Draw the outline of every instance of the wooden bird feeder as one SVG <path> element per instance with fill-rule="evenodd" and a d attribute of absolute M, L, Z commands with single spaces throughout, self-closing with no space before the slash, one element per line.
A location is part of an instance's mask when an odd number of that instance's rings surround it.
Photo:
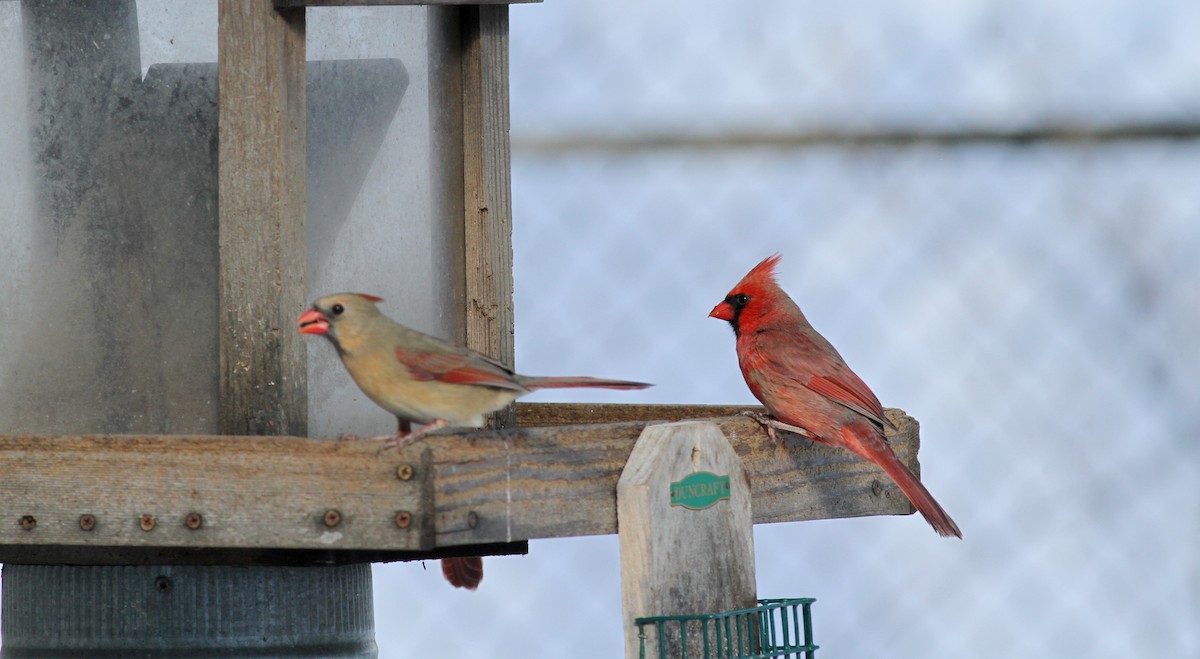
<path fill-rule="evenodd" d="M 634 446 L 645 432 L 686 443 L 724 437 L 731 449 L 705 468 L 744 475 L 746 524 L 911 513 L 911 505 L 881 470 L 843 450 L 803 442 L 774 446 L 756 422 L 736 414 L 743 408 L 677 405 L 520 404 L 495 418 L 495 429 L 449 434 L 377 455 L 378 443 L 307 438 L 306 344 L 293 320 L 306 306 L 306 168 L 308 162 L 306 84 L 317 84 L 306 67 L 305 7 L 428 4 L 439 50 L 430 53 L 443 107 L 436 137 L 449 178 L 440 217 L 447 217 L 448 269 L 453 339 L 509 364 L 513 362 L 512 268 L 508 72 L 508 9 L 504 1 L 219 0 L 218 93 L 211 111 L 216 148 L 207 183 L 216 201 L 216 217 L 212 288 L 210 361 L 189 366 L 204 371 L 216 402 L 208 432 L 36 434 L 0 434 L 0 563 L 92 565 L 153 564 L 316 565 L 526 552 L 528 540 L 639 530 L 654 543 L 622 542 L 622 563 L 639 565 L 625 576 L 627 614 L 664 613 L 649 548 L 661 543 L 685 547 L 694 527 L 664 521 L 669 514 L 652 503 L 622 504 L 617 483 L 650 459 L 665 469 L 687 457 Z M 901 459 L 917 471 L 918 424 L 900 411 L 887 411 L 900 430 L 888 436 Z M 753 599 L 753 561 L 729 598 L 732 605 Z M 182 428 L 190 417 L 164 407 L 103 412 L 174 415 Z M 690 419 L 710 421 L 666 430 L 658 424 Z"/>

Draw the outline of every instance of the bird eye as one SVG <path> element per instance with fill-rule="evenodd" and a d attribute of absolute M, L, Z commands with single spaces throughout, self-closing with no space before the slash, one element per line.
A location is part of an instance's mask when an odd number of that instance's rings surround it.
<path fill-rule="evenodd" d="M 743 306 L 748 303 L 750 299 L 748 295 L 744 294 L 738 294 L 734 296 L 733 301 L 738 307 Z"/>
<path fill-rule="evenodd" d="M 339 303 L 340 304 L 334 304 L 331 308 L 332 313 L 335 315 L 341 315 L 345 310 L 343 305 Z"/>

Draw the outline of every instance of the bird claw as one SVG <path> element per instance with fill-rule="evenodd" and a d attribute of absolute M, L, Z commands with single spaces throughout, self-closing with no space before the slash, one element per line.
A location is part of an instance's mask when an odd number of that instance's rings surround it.
<path fill-rule="evenodd" d="M 361 439 L 359 436 L 352 434 L 341 434 L 337 437 L 337 441 L 357 441 Z"/>
<path fill-rule="evenodd" d="M 410 432 L 405 432 L 402 425 L 400 430 L 394 434 L 371 438 L 377 440 L 384 440 L 383 444 L 377 452 L 377 456 L 382 455 L 387 449 L 392 448 L 399 450 L 408 446 L 418 439 L 429 433 L 438 430 L 447 426 L 448 422 L 444 419 L 438 419 L 424 426 L 418 430 Z"/>
<path fill-rule="evenodd" d="M 407 435 L 402 435 L 398 434 L 388 435 L 372 438 L 376 440 L 383 440 L 383 444 L 378 450 L 376 454 L 377 457 L 383 454 L 387 449 L 392 448 L 399 450 L 409 445 L 419 437 L 421 433 L 411 433 Z"/>
<path fill-rule="evenodd" d="M 763 426 L 767 433 L 770 440 L 775 444 L 779 444 L 779 440 L 777 436 L 776 430 L 773 424 L 774 419 L 763 413 L 752 410 L 746 410 L 739 412 L 739 416 L 745 416 L 753 419 Z"/>
<path fill-rule="evenodd" d="M 755 410 L 744 410 L 738 414 L 754 419 L 764 427 L 770 440 L 777 445 L 781 444 L 782 442 L 777 433 L 777 429 L 784 430 L 815 441 L 816 436 L 811 432 L 803 428 L 782 422 L 771 416 Z"/>

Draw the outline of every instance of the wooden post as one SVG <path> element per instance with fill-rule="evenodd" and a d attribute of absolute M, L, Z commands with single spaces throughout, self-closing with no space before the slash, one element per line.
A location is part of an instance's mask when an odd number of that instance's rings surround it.
<path fill-rule="evenodd" d="M 514 358 L 509 117 L 508 74 L 508 6 L 429 6 L 429 64 L 432 105 L 437 109 L 432 118 L 435 154 L 430 183 L 443 194 L 444 202 L 435 209 L 435 267 L 455 275 L 444 279 L 450 284 L 446 295 L 457 302 L 461 311 L 452 318 L 454 340 L 510 365 Z M 513 424 L 512 408 L 492 414 L 492 426 L 503 427 Z M 310 2 L 314 0 L 276 0 L 280 2 Z"/>
<path fill-rule="evenodd" d="M 464 203 L 465 341 L 467 346 L 510 365 L 514 362 L 513 267 L 511 206 L 508 74 L 508 7 L 504 5 L 458 7 L 461 39 Z M 511 407 L 493 415 L 492 423 L 499 427 L 510 426 L 514 418 Z"/>
<path fill-rule="evenodd" d="M 718 427 L 710 422 L 689 421 L 645 427 L 618 481 L 617 498 L 626 658 L 639 657 L 639 631 L 633 622 L 636 617 L 717 613 L 752 607 L 756 600 L 750 483 L 742 462 Z M 680 656 L 680 638 L 677 633 L 669 635 L 666 656 Z M 703 647 L 697 626 L 689 629 L 688 647 L 697 650 Z M 658 638 L 650 631 L 646 647 L 658 648 Z"/>
<path fill-rule="evenodd" d="M 271 0 L 221 0 L 219 4 L 218 96 L 219 114 L 219 186 L 220 432 L 245 435 L 307 435 L 306 345 L 294 328 L 294 318 L 305 305 L 306 248 L 305 243 L 306 164 L 305 37 L 304 8 L 276 10 Z"/>

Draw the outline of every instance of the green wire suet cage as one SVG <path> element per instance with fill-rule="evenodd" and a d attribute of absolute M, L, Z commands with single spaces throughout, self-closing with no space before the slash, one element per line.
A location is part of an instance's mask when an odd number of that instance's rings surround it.
<path fill-rule="evenodd" d="M 639 635 L 640 658 L 675 659 L 722 659 L 813 658 L 818 647 L 813 641 L 811 613 L 812 598 L 758 600 L 758 607 L 714 614 L 644 617 L 635 619 Z M 647 655 L 648 631 L 655 637 L 650 643 L 652 654 Z M 657 645 L 657 654 L 652 652 Z"/>

